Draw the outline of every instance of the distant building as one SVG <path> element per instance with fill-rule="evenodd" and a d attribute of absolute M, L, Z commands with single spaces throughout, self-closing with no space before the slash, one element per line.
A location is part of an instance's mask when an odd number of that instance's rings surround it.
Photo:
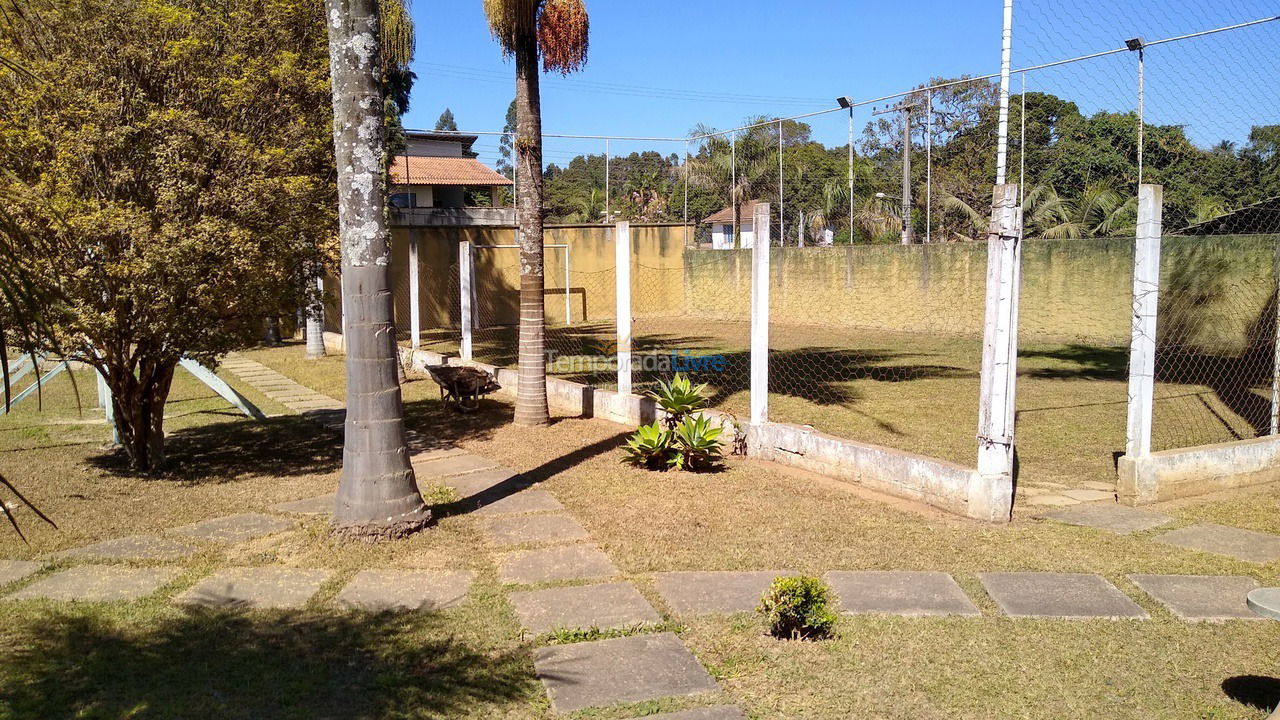
<path fill-rule="evenodd" d="M 395 157 L 391 164 L 389 191 L 393 225 L 514 225 L 514 209 L 498 208 L 500 190 L 513 186 L 512 181 L 481 163 L 471 149 L 478 136 L 447 132 L 407 132 L 405 154 Z"/>
<path fill-rule="evenodd" d="M 734 249 L 733 207 L 729 206 L 705 218 L 702 222 L 711 225 L 712 249 Z M 739 209 L 739 221 L 741 225 L 740 236 L 740 247 L 744 249 L 752 247 L 754 239 L 753 220 L 755 207 L 759 201 L 749 201 L 741 205 Z"/>

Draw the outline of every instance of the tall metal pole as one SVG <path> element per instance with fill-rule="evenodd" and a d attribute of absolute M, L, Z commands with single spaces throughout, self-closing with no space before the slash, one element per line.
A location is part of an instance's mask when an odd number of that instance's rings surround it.
<path fill-rule="evenodd" d="M 606 137 L 605 142 L 605 169 L 606 191 L 605 202 L 606 206 L 605 211 L 605 223 L 612 222 L 611 202 L 610 141 Z"/>
<path fill-rule="evenodd" d="M 911 171 L 911 106 L 906 106 L 902 108 L 903 116 L 902 184 L 902 224 L 901 243 L 905 245 L 914 243 L 911 225 L 912 204 L 910 175 Z"/>
<path fill-rule="evenodd" d="M 1144 117 L 1144 71 L 1145 67 L 1144 50 L 1140 48 L 1138 52 L 1138 73 L 1137 80 L 1138 102 L 1137 155 L 1138 181 L 1140 187 L 1143 183 L 1143 154 L 1145 122 Z"/>
<path fill-rule="evenodd" d="M 1004 0 L 999 109 L 996 185 L 1005 185 L 1006 175 L 1008 140 L 1009 88 L 1011 63 L 1013 12 L 1013 0 Z"/>
<path fill-rule="evenodd" d="M 853 108 L 851 104 L 849 108 L 848 127 L 848 180 L 849 228 L 849 242 L 851 245 L 853 241 L 854 219 L 854 178 L 853 174 L 854 154 L 853 144 L 854 136 L 854 123 Z"/>
<path fill-rule="evenodd" d="M 927 140 L 926 159 L 927 163 L 926 182 L 926 244 L 931 243 L 932 211 L 932 159 L 933 135 L 932 90 L 926 94 L 927 134 Z"/>
<path fill-rule="evenodd" d="M 731 142 L 731 185 L 729 195 L 730 206 L 735 210 L 732 214 L 733 226 L 733 236 L 731 239 L 734 249 L 740 249 L 741 230 L 740 232 L 741 219 L 738 215 L 738 205 L 736 177 L 736 131 L 730 134 Z"/>
<path fill-rule="evenodd" d="M 781 119 L 778 122 L 778 164 L 779 172 L 778 179 L 779 201 L 779 222 L 780 244 L 785 245 L 784 199 L 783 182 L 783 125 Z M 766 238 L 766 247 L 771 238 Z"/>
<path fill-rule="evenodd" d="M 1021 76 L 1020 111 L 1020 159 L 1019 182 L 1019 207 L 1024 206 L 1025 195 L 1026 137 L 1026 75 L 1024 71 Z"/>
<path fill-rule="evenodd" d="M 683 210 L 684 240 L 686 247 L 689 243 L 688 203 L 689 195 L 689 141 L 685 139 L 684 148 L 684 166 L 683 170 L 684 188 Z"/>

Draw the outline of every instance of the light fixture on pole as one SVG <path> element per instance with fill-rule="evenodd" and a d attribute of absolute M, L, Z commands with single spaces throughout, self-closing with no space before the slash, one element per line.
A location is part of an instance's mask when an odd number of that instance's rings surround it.
<path fill-rule="evenodd" d="M 1140 187 L 1143 182 L 1143 152 L 1145 123 L 1144 116 L 1144 57 L 1145 41 L 1140 37 L 1136 37 L 1125 40 L 1127 50 L 1138 53 L 1138 67 L 1137 86 L 1138 98 L 1137 157 L 1138 183 Z"/>
<path fill-rule="evenodd" d="M 851 98 L 847 96 L 841 96 L 836 99 L 840 107 L 848 110 L 848 149 L 847 172 L 847 190 L 849 209 L 849 242 L 853 243 L 854 202 L 853 182 L 853 165 L 854 159 L 853 138 L 854 130 L 853 103 Z"/>

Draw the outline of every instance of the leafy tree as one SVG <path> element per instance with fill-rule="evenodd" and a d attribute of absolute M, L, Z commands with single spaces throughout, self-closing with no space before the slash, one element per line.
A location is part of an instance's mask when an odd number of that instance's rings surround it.
<path fill-rule="evenodd" d="M 455 132 L 459 130 L 454 115 L 450 109 L 446 108 L 441 114 L 437 120 L 434 129 L 437 131 L 450 131 Z"/>
<path fill-rule="evenodd" d="M 496 164 L 497 171 L 510 179 L 514 179 L 513 174 L 512 155 L 513 137 L 517 130 L 517 122 L 516 102 L 514 98 L 509 105 L 504 119 L 503 134 L 499 139 L 499 159 Z"/>
<path fill-rule="evenodd" d="M 20 248 L 20 261 L 42 293 L 58 301 L 47 306 L 49 330 L 41 345 L 96 368 L 108 383 L 124 448 L 134 469 L 150 471 L 164 467 L 164 407 L 177 362 L 186 356 L 212 366 L 221 354 L 255 339 L 261 317 L 288 313 L 299 304 L 303 281 L 321 260 L 332 216 L 331 157 L 326 141 L 327 118 L 322 15 L 314 2 L 279 2 L 269 14 L 248 0 L 52 0 L 41 14 L 38 54 L 27 45 L 0 38 L 0 54 L 17 56 L 41 81 L 22 82 L 0 75 L 0 166 L 9 171 L 0 183 L 14 225 L 37 242 Z"/>
<path fill-rule="evenodd" d="M 523 425 L 544 425 L 549 423 L 545 376 L 545 339 L 542 144 L 539 57 L 544 71 L 556 71 L 566 75 L 581 68 L 587 57 L 589 20 L 582 0 L 482 0 L 491 31 L 504 53 L 515 58 L 516 78 L 517 137 L 515 143 L 518 173 L 524 184 L 521 188 L 517 211 L 521 261 L 520 345 L 515 423 Z"/>

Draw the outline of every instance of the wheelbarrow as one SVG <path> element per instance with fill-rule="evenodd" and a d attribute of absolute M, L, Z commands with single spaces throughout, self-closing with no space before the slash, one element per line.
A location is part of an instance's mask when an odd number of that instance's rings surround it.
<path fill-rule="evenodd" d="M 427 371 L 440 388 L 441 398 L 446 404 L 451 404 L 461 412 L 469 412 L 479 408 L 479 398 L 502 388 L 489 372 L 468 366 L 426 366 Z"/>

